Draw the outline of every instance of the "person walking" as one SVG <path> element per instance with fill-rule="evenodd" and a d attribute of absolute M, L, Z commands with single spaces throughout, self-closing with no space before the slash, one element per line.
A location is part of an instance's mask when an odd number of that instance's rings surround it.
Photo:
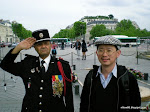
<path fill-rule="evenodd" d="M 58 48 L 58 46 L 53 40 L 52 45 L 52 49 L 57 48 Z"/>
<path fill-rule="evenodd" d="M 79 40 L 77 39 L 75 43 L 75 49 L 77 50 L 77 54 L 78 58 L 76 59 L 80 59 L 80 54 L 81 44 Z"/>
<path fill-rule="evenodd" d="M 83 41 L 82 39 L 82 60 L 86 60 L 86 58 L 87 46 L 84 39 Z"/>
<path fill-rule="evenodd" d="M 61 44 L 61 49 L 64 50 L 65 44 L 63 40 Z"/>
<path fill-rule="evenodd" d="M 85 79 L 83 88 L 81 96 L 80 111 L 81 112 L 140 112 L 141 98 L 137 81 L 133 74 L 129 72 L 127 68 L 124 66 L 119 65 L 116 63 L 116 59 L 120 56 L 121 52 L 120 48 L 121 44 L 120 40 L 117 39 L 111 36 L 103 36 L 96 41 L 95 44 L 97 46 L 97 50 L 96 52 L 98 59 L 101 64 L 100 66 L 93 66 L 93 68 L 87 75 Z"/>
<path fill-rule="evenodd" d="M 69 63 L 67 61 L 60 59 L 52 58 L 50 54 L 51 48 L 52 45 L 50 41 L 50 37 L 47 29 L 40 29 L 42 30 L 37 30 L 32 33 L 32 37 L 27 38 L 19 43 L 15 48 L 11 49 L 1 62 L 1 68 L 10 73 L 14 75 L 19 76 L 21 77 L 25 86 L 26 93 L 25 94 L 23 101 L 22 108 L 22 112 L 49 112 L 53 111 L 58 112 L 74 112 L 73 101 L 72 87 L 71 78 L 71 71 Z M 33 45 L 35 49 L 39 55 L 38 57 L 29 55 L 23 60 L 20 62 L 14 62 L 20 51 L 28 49 L 30 49 Z"/>

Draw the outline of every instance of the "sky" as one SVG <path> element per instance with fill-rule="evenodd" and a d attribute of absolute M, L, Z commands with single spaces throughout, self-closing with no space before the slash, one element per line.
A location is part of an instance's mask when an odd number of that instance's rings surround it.
<path fill-rule="evenodd" d="M 141 29 L 146 29 L 150 32 L 150 0 L 0 0 L 0 19 L 6 20 L 10 20 L 10 22 L 15 21 L 21 24 L 28 30 L 34 31 L 40 29 L 48 29 L 51 37 L 56 33 L 58 33 L 61 29 L 65 29 L 67 26 L 72 24 L 77 21 L 79 21 L 82 17 L 87 16 L 107 16 L 111 14 L 116 18 L 117 18 L 119 22 L 124 19 L 135 21 Z"/>

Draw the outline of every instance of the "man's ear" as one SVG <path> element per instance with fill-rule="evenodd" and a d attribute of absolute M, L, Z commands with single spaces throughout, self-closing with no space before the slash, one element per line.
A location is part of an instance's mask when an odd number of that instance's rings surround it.
<path fill-rule="evenodd" d="M 98 57 L 98 51 L 96 49 L 96 54 Z"/>
<path fill-rule="evenodd" d="M 121 54 L 121 50 L 117 50 L 117 59 Z"/>

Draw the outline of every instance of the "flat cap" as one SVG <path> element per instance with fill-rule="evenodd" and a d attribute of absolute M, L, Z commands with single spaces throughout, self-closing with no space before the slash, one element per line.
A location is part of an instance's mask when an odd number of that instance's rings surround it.
<path fill-rule="evenodd" d="M 51 40 L 50 39 L 49 33 L 47 29 L 39 29 L 41 30 L 37 30 L 32 33 L 32 35 L 35 39 L 36 37 L 36 43 L 39 42 L 47 40 Z"/>
<path fill-rule="evenodd" d="M 121 41 L 111 35 L 106 35 L 108 36 L 103 36 L 96 40 L 95 42 L 95 46 L 107 44 L 105 45 L 113 45 L 117 47 L 119 49 L 120 49 L 122 44 Z"/>

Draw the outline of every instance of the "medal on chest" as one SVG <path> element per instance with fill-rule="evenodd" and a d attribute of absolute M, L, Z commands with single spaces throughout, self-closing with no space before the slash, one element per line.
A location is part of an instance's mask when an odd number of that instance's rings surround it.
<path fill-rule="evenodd" d="M 64 88 L 63 79 L 61 75 L 52 75 L 52 83 L 53 95 L 54 97 L 58 96 L 60 98 L 63 92 L 63 86 Z"/>

